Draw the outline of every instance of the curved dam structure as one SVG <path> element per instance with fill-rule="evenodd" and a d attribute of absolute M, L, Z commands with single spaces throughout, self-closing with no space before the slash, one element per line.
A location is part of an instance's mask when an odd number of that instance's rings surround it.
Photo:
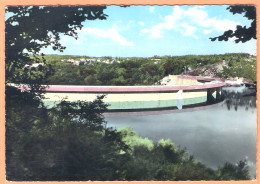
<path fill-rule="evenodd" d="M 147 110 L 178 109 L 182 109 L 186 107 L 192 107 L 201 105 L 213 104 L 222 101 L 222 87 L 224 83 L 217 79 L 196 77 L 180 76 L 169 76 L 165 81 L 161 81 L 161 85 L 149 86 L 83 86 L 51 85 L 46 88 L 46 92 L 44 102 L 47 106 L 51 107 L 63 100 L 70 101 L 76 101 L 80 100 L 85 101 L 94 101 L 98 95 L 105 95 L 104 102 L 109 105 L 108 108 L 109 111 L 143 111 Z"/>

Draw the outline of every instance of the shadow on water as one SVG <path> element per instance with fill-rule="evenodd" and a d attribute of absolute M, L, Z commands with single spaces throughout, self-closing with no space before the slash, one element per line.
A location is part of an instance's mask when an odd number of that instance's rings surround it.
<path fill-rule="evenodd" d="M 244 108 L 247 112 L 249 109 L 256 108 L 256 89 L 252 89 L 242 86 L 237 88 L 235 87 L 229 87 L 223 88 L 223 95 L 225 99 L 225 103 L 228 110 L 234 109 L 236 112 L 238 109 L 239 108 Z"/>

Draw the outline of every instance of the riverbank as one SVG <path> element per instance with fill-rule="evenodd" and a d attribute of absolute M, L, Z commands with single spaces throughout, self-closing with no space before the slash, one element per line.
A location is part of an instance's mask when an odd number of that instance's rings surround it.
<path fill-rule="evenodd" d="M 172 86 L 179 85 L 196 85 L 201 83 L 202 82 L 216 81 L 220 81 L 223 82 L 225 87 L 236 87 L 245 86 L 254 89 L 256 89 L 256 82 L 253 82 L 248 80 L 244 78 L 234 77 L 235 78 L 231 77 L 226 79 L 222 78 L 217 78 L 210 76 L 205 76 L 181 75 L 177 76 L 175 75 L 170 75 L 165 77 L 157 83 L 160 85 Z M 183 80 L 186 79 L 188 80 Z"/>

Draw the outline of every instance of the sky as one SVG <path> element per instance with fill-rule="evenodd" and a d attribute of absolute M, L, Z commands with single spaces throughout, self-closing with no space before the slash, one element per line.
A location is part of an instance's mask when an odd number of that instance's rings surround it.
<path fill-rule="evenodd" d="M 222 35 L 225 30 L 235 30 L 237 25 L 250 26 L 251 22 L 241 14 L 233 14 L 226 10 L 227 6 L 216 6 L 211 5 L 203 6 L 185 6 L 131 6 L 126 8 L 117 6 L 108 6 L 103 12 L 108 15 L 107 20 L 101 20 L 87 21 L 83 23 L 83 28 L 77 32 L 79 37 L 77 40 L 68 36 L 61 35 L 61 44 L 67 47 L 63 53 L 53 51 L 50 47 L 42 50 L 43 53 L 48 54 L 77 55 L 97 57 L 107 56 L 118 57 L 147 57 L 160 56 L 203 55 L 215 54 L 236 53 L 243 53 L 256 54 L 256 40 L 251 40 L 245 43 L 240 43 L 236 44 L 233 40 L 227 41 L 217 41 L 213 42 L 208 38 Z"/>

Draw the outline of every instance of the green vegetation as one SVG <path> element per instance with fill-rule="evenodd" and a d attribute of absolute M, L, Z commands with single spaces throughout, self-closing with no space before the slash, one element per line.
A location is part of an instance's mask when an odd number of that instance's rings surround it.
<path fill-rule="evenodd" d="M 34 63 L 45 63 L 45 59 L 41 53 L 41 49 L 50 46 L 54 50 L 62 52 L 65 48 L 60 42 L 61 34 L 77 38 L 77 30 L 83 27 L 82 23 L 86 21 L 101 20 L 105 20 L 107 16 L 103 11 L 107 6 L 7 6 L 5 12 L 9 15 L 5 21 L 5 74 L 6 82 L 14 82 L 18 84 L 26 84 L 38 91 L 42 83 L 42 80 L 46 78 L 50 73 L 51 69 L 47 67 L 36 69 L 41 71 L 41 76 L 39 72 L 32 72 L 29 70 L 25 69 L 26 64 L 30 65 Z"/>
<path fill-rule="evenodd" d="M 52 181 L 56 180 L 60 181 L 105 180 L 197 180 L 249 180 L 249 169 L 245 161 L 241 161 L 236 165 L 228 163 L 216 170 L 211 169 L 188 154 L 186 150 L 176 146 L 171 140 L 161 140 L 157 143 L 146 138 L 140 138 L 131 128 L 126 128 L 119 130 L 115 130 L 111 128 L 106 128 L 106 123 L 101 114 L 106 110 L 106 106 L 102 101 L 102 96 L 90 103 L 82 102 L 69 103 L 64 101 L 59 104 L 57 108 L 49 109 L 44 108 L 39 100 L 33 99 L 30 93 L 21 92 L 16 89 L 11 87 L 7 87 L 6 106 L 6 172 L 7 180 L 20 181 L 45 181 L 47 180 Z"/>
<path fill-rule="evenodd" d="M 246 61 L 242 59 L 232 60 L 228 62 L 228 67 L 224 67 L 222 71 L 218 73 L 218 77 L 230 78 L 231 77 L 242 77 L 250 81 L 254 82 L 256 81 L 257 67 L 256 62 L 256 58 L 254 58 L 249 61 Z"/>
<path fill-rule="evenodd" d="M 6 174 L 7 180 L 20 181 L 51 181 L 56 180 L 60 181 L 105 180 L 243 180 L 250 179 L 246 161 L 241 161 L 236 165 L 228 163 L 216 171 L 206 167 L 203 163 L 198 162 L 183 149 L 176 147 L 171 140 L 162 140 L 158 143 L 139 137 L 132 129 L 115 130 L 111 128 L 107 128 L 102 113 L 106 111 L 106 106 L 102 101 L 102 96 L 90 103 L 82 102 L 70 102 L 62 101 L 56 108 L 47 109 L 40 100 L 43 92 L 42 84 L 64 84 L 127 85 L 152 84 L 168 74 L 181 74 L 185 65 L 194 68 L 226 60 L 233 55 L 205 56 L 162 57 L 160 62 L 156 64 L 148 59 L 133 58 L 111 65 L 101 64 L 72 66 L 71 63 L 60 63 L 61 57 L 57 56 L 49 56 L 43 57 L 40 53 L 40 49 L 49 46 L 56 50 L 62 51 L 66 48 L 60 44 L 60 33 L 77 38 L 76 30 L 81 28 L 84 21 L 100 19 L 104 20 L 108 16 L 103 13 L 105 6 L 66 7 L 36 6 L 8 6 L 5 11 L 10 14 L 5 23 L 6 53 L 5 67 L 6 83 L 28 84 L 32 90 L 23 93 L 16 88 L 6 85 L 6 135 Z M 29 67 L 36 63 L 43 63 L 43 66 Z M 237 56 L 245 57 L 241 53 Z"/>
<path fill-rule="evenodd" d="M 185 56 L 169 56 L 149 58 L 120 58 L 120 63 L 116 62 L 112 64 L 94 62 L 90 64 L 84 64 L 82 63 L 77 66 L 73 66 L 72 63 L 66 62 L 62 62 L 60 60 L 72 58 L 76 60 L 80 57 L 56 56 L 46 56 L 46 62 L 53 69 L 53 73 L 43 82 L 47 84 L 80 85 L 153 85 L 164 77 L 170 74 L 178 75 L 183 73 L 185 70 L 192 69 L 202 68 L 213 64 L 220 63 L 225 60 L 231 67 L 214 74 L 219 77 L 233 77 L 235 76 L 248 78 L 246 79 L 254 81 L 256 80 L 256 60 L 246 61 L 249 55 L 247 54 L 227 54 L 223 55 L 217 55 L 195 56 L 191 55 Z M 237 68 L 234 65 L 240 65 L 241 69 L 235 73 Z M 106 56 L 103 60 L 108 58 Z"/>

